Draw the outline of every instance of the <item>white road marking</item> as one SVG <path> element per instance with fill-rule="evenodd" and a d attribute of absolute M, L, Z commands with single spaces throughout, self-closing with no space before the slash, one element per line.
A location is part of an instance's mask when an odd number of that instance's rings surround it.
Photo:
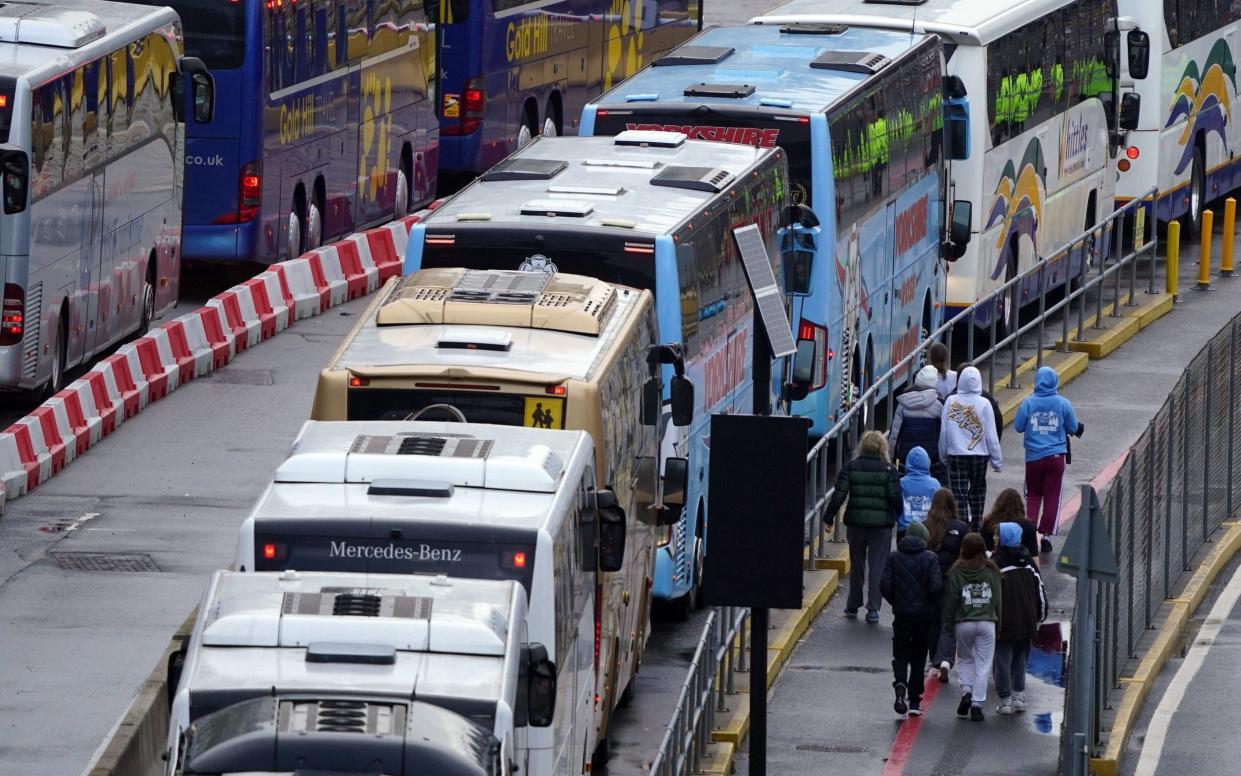
<path fill-rule="evenodd" d="M 1164 694 L 1152 717 L 1135 772 L 1135 776 L 1153 776 L 1157 773 L 1171 722 L 1183 702 L 1189 686 L 1202 666 L 1224 623 L 1241 598 L 1241 567 L 1233 575 L 1228 584 L 1212 607 L 1207 618 Z"/>
<path fill-rule="evenodd" d="M 99 516 L 99 513 L 84 513 L 83 515 L 73 522 L 70 526 L 65 529 L 65 534 L 76 530 L 89 521 Z"/>

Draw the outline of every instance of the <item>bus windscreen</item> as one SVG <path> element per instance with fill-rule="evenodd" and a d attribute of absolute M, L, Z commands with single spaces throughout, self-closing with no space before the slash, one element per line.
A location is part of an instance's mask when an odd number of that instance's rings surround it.
<path fill-rule="evenodd" d="M 597 278 L 605 282 L 654 291 L 655 285 L 654 244 L 635 244 L 621 251 L 596 250 L 577 246 L 578 235 L 562 241 L 562 235 L 551 228 L 537 235 L 539 242 L 537 247 L 520 247 L 527 234 L 511 235 L 512 243 L 497 235 L 494 244 L 480 245 L 472 241 L 467 245 L 460 244 L 466 238 L 462 231 L 457 231 L 457 245 L 427 244 L 424 249 L 421 268 L 458 267 L 470 269 L 496 269 L 577 274 Z"/>
<path fill-rule="evenodd" d="M 774 116 L 736 111 L 710 111 L 704 114 L 699 106 L 688 106 L 691 110 L 676 112 L 666 110 L 641 111 L 600 109 L 597 114 L 594 135 L 612 136 L 626 130 L 651 130 L 681 132 L 691 139 L 766 147 L 782 147 L 787 155 L 792 186 L 791 198 L 793 203 L 809 205 L 812 192 L 812 164 L 809 119 L 803 116 Z"/>
<path fill-rule="evenodd" d="M 159 0 L 135 0 L 141 4 L 157 6 L 170 5 L 178 14 L 182 22 L 186 55 L 200 58 L 209 69 L 234 69 L 242 66 L 245 56 L 245 10 L 248 4 L 243 2 L 230 2 L 219 0 L 175 0 L 170 3 Z"/>

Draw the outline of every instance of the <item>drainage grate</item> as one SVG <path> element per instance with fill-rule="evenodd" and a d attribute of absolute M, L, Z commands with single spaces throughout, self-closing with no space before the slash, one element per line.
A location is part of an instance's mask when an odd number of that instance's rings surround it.
<path fill-rule="evenodd" d="M 156 572 L 161 571 L 149 554 L 139 553 L 113 553 L 57 551 L 47 553 L 58 566 L 64 570 L 90 572 Z"/>
<path fill-rule="evenodd" d="M 866 753 L 870 750 L 865 747 L 853 745 L 800 744 L 796 746 L 796 751 L 801 751 L 821 753 L 859 754 Z"/>

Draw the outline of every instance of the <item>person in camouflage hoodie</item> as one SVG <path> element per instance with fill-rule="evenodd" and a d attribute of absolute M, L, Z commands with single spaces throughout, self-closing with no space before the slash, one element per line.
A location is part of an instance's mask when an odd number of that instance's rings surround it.
<path fill-rule="evenodd" d="M 859 442 L 857 455 L 844 466 L 838 476 L 826 513 L 834 517 L 843 505 L 851 568 L 850 587 L 845 612 L 846 617 L 855 619 L 863 601 L 863 586 L 866 585 L 867 623 L 878 623 L 881 604 L 880 577 L 891 546 L 893 528 L 904 509 L 898 471 L 889 461 L 886 437 L 878 431 L 867 431 Z"/>

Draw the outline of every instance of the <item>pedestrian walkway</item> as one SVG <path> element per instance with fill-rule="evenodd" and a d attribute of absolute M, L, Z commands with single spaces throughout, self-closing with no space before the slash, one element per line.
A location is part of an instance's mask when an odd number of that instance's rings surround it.
<path fill-rule="evenodd" d="M 1057 769 L 1063 704 L 1061 645 L 1069 640 L 1068 626 L 1073 602 L 1073 580 L 1050 569 L 1055 554 L 1042 555 L 1050 612 L 1032 655 L 1027 691 L 1029 712 L 1005 718 L 994 713 L 994 688 L 989 694 L 986 721 L 980 724 L 956 719 L 955 709 L 959 696 L 955 676 L 949 686 L 932 682 L 927 689 L 938 694 L 924 705 L 928 714 L 920 721 L 900 722 L 891 710 L 891 618 L 886 605 L 880 625 L 842 618 L 843 596 L 839 595 L 818 619 L 791 660 L 785 678 L 776 685 L 770 709 L 769 772 L 809 774 L 845 773 L 924 774 L 961 773 L 996 774 L 1055 774 Z M 1134 442 L 1202 345 L 1233 316 L 1241 303 L 1241 279 L 1214 278 L 1215 291 L 1198 292 L 1185 281 L 1177 309 L 1061 389 L 1088 428 L 1083 438 L 1073 440 L 1073 461 L 1065 474 L 1061 536 L 1054 541 L 1057 551 L 1073 513 L 1079 484 L 1106 485 L 1122 456 Z M 1024 470 L 1023 438 L 1009 427 L 1003 435 L 1004 472 L 988 475 L 988 506 L 1003 487 L 1022 489 Z M 748 766 L 744 750 L 737 757 L 738 773 Z"/>

